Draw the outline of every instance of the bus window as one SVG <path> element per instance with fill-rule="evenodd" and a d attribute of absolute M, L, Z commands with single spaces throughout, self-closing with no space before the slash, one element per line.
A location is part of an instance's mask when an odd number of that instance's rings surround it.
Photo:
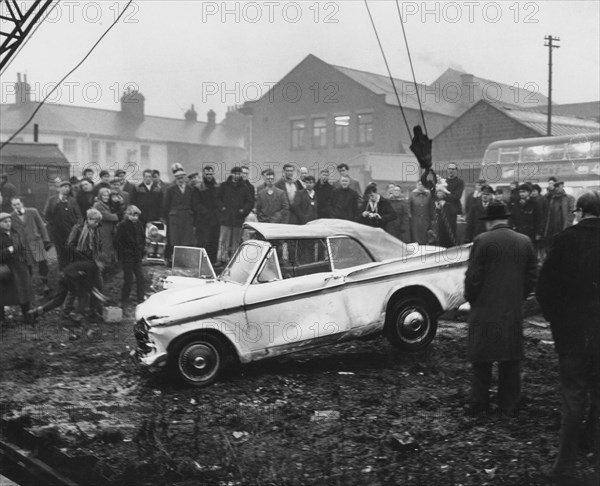
<path fill-rule="evenodd" d="M 592 144 L 589 142 L 581 142 L 577 143 L 573 143 L 567 144 L 567 156 L 569 160 L 578 159 L 583 159 L 588 158 Z"/>
<path fill-rule="evenodd" d="M 590 158 L 595 158 L 600 157 L 600 142 L 598 141 L 594 141 L 596 142 L 592 142 L 591 147 L 590 154 Z"/>
<path fill-rule="evenodd" d="M 522 162 L 534 162 L 541 161 L 544 148 L 543 146 L 535 146 L 523 148 L 522 155 Z"/>
<path fill-rule="evenodd" d="M 544 146 L 543 154 L 543 160 L 545 161 L 556 160 L 560 160 L 564 159 L 565 151 L 565 144 L 558 144 L 556 145 L 548 145 Z"/>
<path fill-rule="evenodd" d="M 514 162 L 518 162 L 520 157 L 520 147 L 507 147 L 500 150 L 499 162 L 504 163 Z"/>

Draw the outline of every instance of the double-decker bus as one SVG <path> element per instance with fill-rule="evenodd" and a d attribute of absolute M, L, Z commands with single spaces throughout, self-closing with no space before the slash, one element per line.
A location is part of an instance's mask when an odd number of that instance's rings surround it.
<path fill-rule="evenodd" d="M 585 134 L 580 134 L 565 136 L 553 136 L 497 141 L 490 144 L 486 151 L 482 162 L 481 177 L 498 188 L 507 188 L 511 181 L 536 183 L 545 189 L 548 179 L 552 176 L 565 183 L 565 191 L 575 197 L 586 191 L 600 190 L 600 132 Z"/>

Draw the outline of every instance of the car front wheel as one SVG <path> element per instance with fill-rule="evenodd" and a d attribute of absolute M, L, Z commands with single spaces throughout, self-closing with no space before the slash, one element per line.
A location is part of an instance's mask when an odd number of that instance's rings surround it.
<path fill-rule="evenodd" d="M 189 337 L 176 345 L 173 350 L 170 366 L 172 371 L 178 379 L 185 384 L 197 387 L 204 387 L 212 384 L 220 379 L 229 361 L 229 356 L 226 345 L 220 337 L 209 334 L 198 334 Z"/>
<path fill-rule="evenodd" d="M 437 329 L 437 320 L 431 314 L 425 302 L 419 298 L 404 298 L 394 303 L 387 315 L 386 319 L 385 334 L 388 340 L 396 347 L 402 350 L 413 352 L 421 350 L 428 346 L 435 336 Z"/>

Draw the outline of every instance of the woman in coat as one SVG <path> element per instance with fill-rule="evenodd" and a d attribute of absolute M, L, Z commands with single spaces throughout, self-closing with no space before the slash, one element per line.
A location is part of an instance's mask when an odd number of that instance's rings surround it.
<path fill-rule="evenodd" d="M 32 301 L 33 297 L 30 275 L 30 267 L 32 263 L 29 259 L 29 253 L 24 242 L 16 231 L 12 230 L 12 220 L 10 214 L 6 213 L 0 213 L 0 264 L 7 266 L 10 272 L 2 275 L 0 279 L 0 322 L 5 322 L 4 306 L 20 305 L 24 317 L 26 317 Z"/>
<path fill-rule="evenodd" d="M 110 205 L 110 198 L 111 190 L 107 188 L 100 188 L 93 208 L 99 211 L 102 216 L 101 224 L 99 228 L 100 239 L 102 248 L 99 261 L 102 270 L 116 261 L 116 254 L 113 242 L 113 236 L 115 232 L 115 227 L 119 220 L 118 215 L 112 212 Z"/>

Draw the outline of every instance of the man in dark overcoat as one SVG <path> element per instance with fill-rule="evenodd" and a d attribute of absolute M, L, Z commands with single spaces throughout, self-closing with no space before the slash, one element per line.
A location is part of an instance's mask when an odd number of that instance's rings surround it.
<path fill-rule="evenodd" d="M 234 253 L 241 241 L 242 226 L 245 219 L 251 211 L 254 205 L 254 195 L 241 177 L 241 167 L 235 167 L 231 169 L 231 174 L 226 181 L 221 184 L 218 195 L 218 201 L 220 228 L 218 254 L 217 259 L 219 263 L 226 264 Z"/>
<path fill-rule="evenodd" d="M 214 264 L 217 260 L 217 256 L 220 224 L 218 215 L 219 211 L 218 193 L 219 189 L 219 185 L 215 179 L 214 174 L 214 166 L 204 166 L 202 180 L 194 188 L 192 192 L 192 205 L 194 212 L 196 236 L 198 247 L 205 248 L 210 261 Z"/>
<path fill-rule="evenodd" d="M 59 193 L 50 197 L 46 203 L 44 211 L 45 218 L 48 224 L 47 228 L 51 239 L 55 246 L 58 258 L 59 268 L 61 270 L 70 263 L 70 254 L 66 246 L 67 241 L 72 229 L 77 223 L 82 221 L 82 216 L 78 205 L 73 197 L 69 195 L 71 190 L 71 184 L 67 181 L 62 181 L 59 186 Z"/>
<path fill-rule="evenodd" d="M 143 178 L 141 183 L 135 186 L 131 194 L 130 202 L 141 210 L 140 220 L 144 226 L 149 222 L 157 221 L 161 219 L 163 193 L 158 184 L 153 181 L 151 169 L 145 169 L 142 174 Z"/>
<path fill-rule="evenodd" d="M 489 390 L 491 383 L 493 362 L 498 362 L 498 403 L 500 412 L 510 415 L 516 413 L 521 388 L 520 371 L 520 361 L 524 358 L 522 323 L 522 308 L 524 300 L 534 288 L 537 268 L 537 258 L 533 245 L 528 237 L 515 232 L 508 223 L 509 213 L 504 205 L 490 203 L 484 217 L 488 231 L 476 237 L 472 247 L 465 279 L 465 297 L 471 306 L 468 321 L 467 359 L 472 363 L 472 373 L 470 407 L 472 414 L 489 410 Z"/>
<path fill-rule="evenodd" d="M 170 185 L 165 192 L 164 196 L 163 211 L 165 221 L 167 221 L 167 230 L 168 244 L 166 254 L 167 259 L 171 258 L 173 246 L 194 246 L 195 244 L 193 211 L 192 206 L 192 189 L 186 181 L 187 175 L 183 169 L 179 169 L 174 172 L 175 184 Z"/>
<path fill-rule="evenodd" d="M 486 231 L 486 225 L 485 221 L 481 219 L 484 216 L 488 206 L 493 198 L 493 190 L 491 186 L 487 185 L 480 186 L 479 197 L 475 198 L 467 215 L 467 221 L 465 231 L 464 243 L 471 243 L 475 237 Z"/>
<path fill-rule="evenodd" d="M 331 200 L 331 217 L 334 218 L 347 220 L 357 222 L 360 216 L 359 205 L 360 195 L 354 190 L 350 188 L 350 178 L 347 176 L 341 176 L 339 182 L 340 186 L 334 189 Z"/>
<path fill-rule="evenodd" d="M 512 211 L 512 225 L 517 232 L 527 235 L 531 239 L 534 244 L 541 239 L 541 231 L 542 225 L 540 220 L 539 205 L 530 197 L 532 189 L 530 184 L 526 183 L 519 185 L 518 189 L 519 199 L 513 204 Z"/>
<path fill-rule="evenodd" d="M 121 306 L 124 308 L 129 305 L 129 300 L 134 275 L 136 280 L 136 295 L 138 304 L 144 301 L 145 283 L 145 277 L 142 262 L 144 254 L 145 244 L 145 234 L 143 224 L 139 221 L 141 212 L 138 207 L 134 205 L 129 205 L 126 211 L 124 220 L 119 223 L 116 228 L 115 241 L 115 246 L 123 271 L 123 285 L 121 293 Z"/>
<path fill-rule="evenodd" d="M 559 454 L 549 475 L 570 484 L 576 472 L 577 451 L 581 434 L 581 424 L 589 394 L 591 398 L 590 411 L 585 431 L 590 442 L 594 443 L 596 458 L 596 475 L 600 475 L 600 280 L 600 196 L 597 191 L 583 194 L 576 202 L 576 212 L 579 222 L 555 236 L 553 244 L 542 267 L 536 292 L 544 317 L 550 321 L 551 328 L 559 363 L 559 376 L 562 401 L 562 413 Z"/>
<path fill-rule="evenodd" d="M 319 181 L 315 185 L 316 198 L 318 202 L 318 218 L 331 218 L 331 203 L 334 187 L 328 182 L 329 172 L 326 168 L 320 171 Z"/>

